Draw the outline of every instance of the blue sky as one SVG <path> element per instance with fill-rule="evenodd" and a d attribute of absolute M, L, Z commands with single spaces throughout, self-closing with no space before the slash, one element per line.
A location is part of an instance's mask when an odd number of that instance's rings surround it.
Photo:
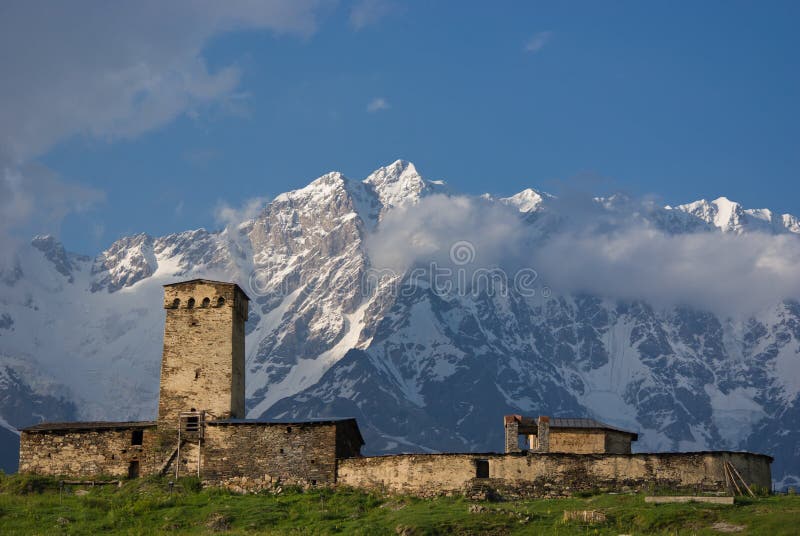
<path fill-rule="evenodd" d="M 43 164 L 65 181 L 99 194 L 79 210 L 65 210 L 64 218 L 44 223 L 60 235 L 69 249 L 94 254 L 120 236 L 142 231 L 156 235 L 198 227 L 215 228 L 214 209 L 222 202 L 237 206 L 256 196 L 270 196 L 302 186 L 326 171 L 338 170 L 355 179 L 398 158 L 411 160 L 427 178 L 444 179 L 460 192 L 512 194 L 528 186 L 556 192 L 576 183 L 599 194 L 622 190 L 641 195 L 655 195 L 668 205 L 724 195 L 745 205 L 800 215 L 800 31 L 800 4 L 793 2 L 409 2 L 373 0 L 308 5 L 303 11 L 287 15 L 278 8 L 257 22 L 199 23 L 196 33 L 180 12 L 173 15 L 195 44 L 184 46 L 178 38 L 153 38 L 179 61 L 199 59 L 208 71 L 202 86 L 185 90 L 190 97 L 170 100 L 156 93 L 175 89 L 164 82 L 147 82 L 124 104 L 135 111 L 69 124 L 49 140 L 37 140 L 17 162 Z M 140 34 L 128 33 L 119 38 L 133 44 L 119 58 L 111 50 L 98 68 L 78 61 L 76 69 L 94 69 L 85 83 L 109 78 L 107 73 L 135 63 L 140 44 L 150 44 L 146 18 Z M 148 100 L 171 106 L 161 116 L 138 124 L 137 105 Z M 31 53 L 47 55 L 55 62 L 84 49 L 56 44 Z M 166 78 L 191 72 L 166 61 L 159 74 Z M 93 33 L 77 12 L 74 31 Z M 40 30 L 35 18 L 49 15 L 41 12 L 21 18 Z M 98 38 L 84 46 L 106 47 Z"/>

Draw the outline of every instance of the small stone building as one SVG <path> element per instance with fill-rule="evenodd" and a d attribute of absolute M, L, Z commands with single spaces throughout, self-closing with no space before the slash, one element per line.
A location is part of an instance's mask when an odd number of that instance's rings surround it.
<path fill-rule="evenodd" d="M 552 418 L 545 416 L 540 416 L 536 419 L 519 415 L 506 415 L 504 419 L 505 439 L 505 453 L 523 452 L 519 445 L 519 435 L 526 438 L 527 451 L 543 453 L 557 453 L 592 454 L 608 453 L 613 454 L 631 454 L 631 442 L 638 440 L 638 434 L 615 427 L 592 419 L 580 418 Z"/>
<path fill-rule="evenodd" d="M 244 326 L 248 312 L 248 296 L 235 284 L 199 279 L 165 286 L 164 303 L 166 315 L 157 421 L 122 422 L 43 423 L 21 430 L 20 472 L 72 477 L 112 476 L 134 478 L 141 475 L 166 474 L 177 476 L 196 475 L 209 482 L 222 483 L 240 480 L 244 487 L 258 487 L 278 481 L 305 485 L 330 484 L 336 482 L 337 460 L 359 455 L 364 442 L 355 419 L 323 419 L 298 422 L 245 419 L 245 341 Z"/>

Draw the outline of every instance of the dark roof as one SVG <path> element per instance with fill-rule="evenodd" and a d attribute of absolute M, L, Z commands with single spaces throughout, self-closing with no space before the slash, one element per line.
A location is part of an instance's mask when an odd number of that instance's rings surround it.
<path fill-rule="evenodd" d="M 356 418 L 348 417 L 346 418 L 311 418 L 300 421 L 296 420 L 272 419 L 227 419 L 206 421 L 206 425 L 261 425 L 265 426 L 274 425 L 293 425 L 297 426 L 308 425 L 320 425 L 343 424 L 350 425 L 358 436 L 362 445 L 365 443 L 359 429 Z"/>
<path fill-rule="evenodd" d="M 137 421 L 115 422 L 96 421 L 94 422 L 78 422 L 42 423 L 21 429 L 21 431 L 28 432 L 43 432 L 56 431 L 79 430 L 109 430 L 120 429 L 145 428 L 157 426 L 155 421 Z"/>
<path fill-rule="evenodd" d="M 180 285 L 190 283 L 207 283 L 217 285 L 235 286 L 249 301 L 251 301 L 249 297 L 245 291 L 237 284 L 232 282 L 221 281 L 201 278 L 195 278 L 195 279 L 180 281 L 162 285 L 165 287 Z"/>
<path fill-rule="evenodd" d="M 583 418 L 550 418 L 550 428 L 592 429 L 598 429 L 618 432 L 630 435 L 634 441 L 638 440 L 638 434 L 634 432 L 629 431 L 616 427 L 607 424 L 593 419 Z"/>

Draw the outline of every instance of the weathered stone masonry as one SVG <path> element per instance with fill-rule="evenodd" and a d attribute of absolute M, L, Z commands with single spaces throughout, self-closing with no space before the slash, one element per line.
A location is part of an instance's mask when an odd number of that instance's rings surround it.
<path fill-rule="evenodd" d="M 771 486 L 770 456 L 733 452 L 700 452 L 694 453 L 622 454 L 568 454 L 564 453 L 476 454 L 411 454 L 339 460 L 338 483 L 363 489 L 426 496 L 469 492 L 475 485 L 490 485 L 503 494 L 518 497 L 568 496 L 575 491 L 600 489 L 604 491 L 647 490 L 654 486 L 695 491 L 724 491 L 728 488 L 722 463 L 731 462 L 749 483 L 767 487 Z M 488 465 L 488 478 L 478 478 L 479 467 Z"/>
<path fill-rule="evenodd" d="M 355 419 L 324 419 L 295 422 L 245 420 L 244 382 L 245 367 L 244 324 L 247 318 L 248 298 L 238 285 L 201 279 L 165 286 L 164 306 L 166 310 L 158 421 L 133 422 L 45 423 L 22 430 L 20 446 L 20 472 L 75 478 L 113 477 L 128 478 L 154 474 L 177 476 L 198 475 L 207 484 L 221 485 L 242 491 L 269 488 L 279 483 L 314 485 L 342 484 L 364 489 L 428 496 L 445 493 L 469 493 L 476 488 L 490 488 L 510 497 L 557 496 L 588 489 L 615 490 L 645 489 L 654 486 L 722 491 L 728 488 L 722 464 L 732 463 L 748 483 L 770 487 L 770 457 L 756 454 L 725 452 L 629 454 L 637 434 L 588 419 L 533 418 L 516 415 L 504 416 L 505 454 L 414 454 L 365 458 L 359 455 L 364 442 Z M 520 435 L 527 441 L 524 451 L 519 446 Z"/>
<path fill-rule="evenodd" d="M 126 423 L 71 423 L 39 425 L 21 431 L 20 472 L 56 476 L 98 476 L 133 477 L 153 472 L 154 458 L 155 422 L 130 422 Z"/>
<path fill-rule="evenodd" d="M 160 473 L 178 476 L 199 475 L 205 482 L 224 485 L 233 483 L 237 489 L 257 489 L 281 482 L 309 485 L 335 484 L 338 458 L 358 456 L 364 443 L 354 419 L 331 419 L 300 422 L 280 422 L 243 419 L 245 411 L 244 373 L 244 324 L 247 318 L 248 298 L 238 285 L 205 280 L 195 280 L 165 286 L 163 305 L 166 311 L 158 418 L 157 422 L 115 423 L 46 423 L 22 431 L 20 455 L 20 471 L 58 476 L 92 478 L 100 476 L 131 477 Z"/>
<path fill-rule="evenodd" d="M 354 419 L 339 420 L 324 420 L 298 423 L 292 422 L 209 422 L 206 433 L 206 441 L 202 454 L 202 477 L 210 482 L 221 483 L 240 477 L 247 479 L 248 488 L 266 487 L 277 482 L 297 484 L 336 484 L 337 458 L 360 456 L 362 440 Z"/>
<path fill-rule="evenodd" d="M 192 410 L 205 411 L 208 419 L 245 418 L 244 351 L 244 325 L 247 319 L 248 298 L 238 286 L 200 280 L 165 286 L 164 305 L 166 312 L 158 415 L 159 427 L 163 432 L 171 429 L 177 433 L 179 414 Z"/>

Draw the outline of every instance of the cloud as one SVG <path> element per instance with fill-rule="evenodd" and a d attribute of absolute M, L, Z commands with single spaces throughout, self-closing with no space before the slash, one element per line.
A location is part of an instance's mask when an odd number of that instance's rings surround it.
<path fill-rule="evenodd" d="M 556 200 L 532 223 L 498 203 L 463 197 L 434 196 L 423 198 L 418 204 L 389 212 L 366 243 L 374 267 L 403 271 L 416 264 L 431 262 L 452 266 L 451 249 L 456 243 L 469 243 L 471 255 L 467 269 L 502 267 L 512 282 L 515 271 L 524 268 L 536 270 L 539 284 L 562 294 L 586 293 L 616 300 L 643 300 L 658 308 L 688 306 L 717 313 L 723 317 L 751 314 L 787 299 L 800 299 L 800 282 L 796 268 L 800 263 L 800 237 L 793 234 L 750 233 L 739 235 L 708 231 L 674 234 L 659 230 L 650 217 L 657 208 L 650 201 L 630 199 L 606 207 L 592 198 L 575 195 L 568 199 Z"/>
<path fill-rule="evenodd" d="M 658 230 L 629 228 L 608 235 L 596 233 L 566 233 L 557 235 L 540 249 L 534 257 L 536 268 L 551 287 L 568 292 L 584 292 L 626 300 L 642 299 L 661 307 L 688 305 L 723 315 L 754 312 L 789 298 L 800 299 L 800 280 L 796 275 L 796 267 L 800 261 L 800 240 L 797 236 L 764 234 L 734 235 L 707 232 L 692 234 L 670 235 Z"/>
<path fill-rule="evenodd" d="M 244 222 L 256 218 L 263 209 L 269 199 L 266 197 L 256 197 L 245 200 L 240 207 L 234 207 L 223 201 L 219 201 L 214 210 L 214 217 L 217 223 L 224 225 L 227 228 L 235 227 Z"/>
<path fill-rule="evenodd" d="M 168 3 L 147 0 L 133 4 L 116 4 L 100 1 L 46 4 L 27 2 L 5 3 L 0 24 L 0 76 L 4 80 L 0 87 L 0 145 L 6 148 L 10 157 L 22 161 L 38 156 L 60 141 L 77 134 L 103 139 L 130 138 L 168 123 L 181 114 L 236 95 L 235 91 L 240 79 L 239 69 L 233 64 L 211 70 L 202 55 L 203 47 L 214 36 L 233 29 L 259 29 L 306 36 L 314 32 L 323 2 L 308 0 L 257 2 L 218 2 L 210 0 L 176 0 Z"/>
<path fill-rule="evenodd" d="M 358 0 L 352 5 L 349 18 L 351 25 L 356 31 L 375 24 L 387 16 L 398 10 L 398 6 L 393 2 L 386 0 Z"/>
<path fill-rule="evenodd" d="M 380 97 L 374 98 L 368 103 L 367 108 L 368 113 L 375 113 L 379 111 L 386 110 L 390 108 L 389 102 L 385 98 Z"/>
<path fill-rule="evenodd" d="M 149 0 L 133 3 L 111 3 L 100 0 L 47 3 L 12 1 L 3 3 L 0 18 L 0 153 L 0 209 L 0 240 L 7 240 L 15 228 L 24 234 L 28 226 L 58 225 L 58 217 L 85 207 L 103 196 L 99 192 L 64 181 L 42 167 L 32 168 L 30 164 L 57 144 L 77 136 L 109 141 L 132 138 L 167 124 L 183 114 L 198 117 L 214 107 L 229 113 L 245 113 L 246 93 L 237 91 L 241 73 L 236 65 L 209 66 L 202 54 L 205 46 L 214 36 L 237 29 L 253 29 L 307 37 L 315 31 L 319 16 L 331 2 L 323 0 L 291 0 L 219 2 L 215 0 L 174 0 L 167 2 Z M 58 202 L 56 191 L 65 196 Z"/>
<path fill-rule="evenodd" d="M 514 248 L 510 245 L 521 242 L 525 229 L 517 215 L 507 207 L 479 199 L 463 196 L 432 195 L 424 198 L 417 204 L 400 206 L 388 212 L 381 222 L 376 232 L 367 237 L 367 246 L 372 264 L 379 268 L 387 268 L 400 272 L 407 269 L 416 263 L 433 261 L 447 265 L 451 263 L 450 254 L 451 246 L 458 241 L 469 241 L 476 252 L 474 262 L 484 266 L 494 265 L 501 260 L 508 260 Z"/>
<path fill-rule="evenodd" d="M 82 212 L 105 199 L 103 192 L 71 182 L 65 181 L 46 167 L 33 163 L 19 167 L 10 165 L 8 161 L 3 162 L 0 158 L 0 249 L 4 252 L 3 261 L 11 262 L 12 252 L 19 244 L 17 236 L 20 232 L 30 236 L 39 232 L 55 233 L 65 215 L 74 212 Z M 8 266 L 0 266 L 0 271 Z"/>
<path fill-rule="evenodd" d="M 524 49 L 526 52 L 533 53 L 537 53 L 549 42 L 552 37 L 553 33 L 549 31 L 544 31 L 534 34 L 526 43 Z"/>

